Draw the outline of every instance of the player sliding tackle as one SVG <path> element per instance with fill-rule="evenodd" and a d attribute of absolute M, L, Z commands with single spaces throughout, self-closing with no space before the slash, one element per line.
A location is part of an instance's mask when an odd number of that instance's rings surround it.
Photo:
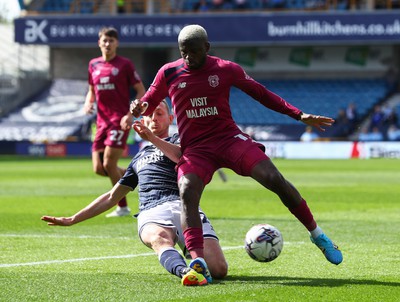
<path fill-rule="evenodd" d="M 151 115 L 143 118 L 142 122 L 136 121 L 133 126 L 142 138 L 153 143 L 146 146 L 134 157 L 129 165 L 125 174 L 111 190 L 101 195 L 86 207 L 69 217 L 42 216 L 42 220 L 47 221 L 49 225 L 69 226 L 91 218 L 108 210 L 117 204 L 120 199 L 138 186 L 139 200 L 138 230 L 141 241 L 147 246 L 153 249 L 156 253 L 162 266 L 169 272 L 181 278 L 182 284 L 188 286 L 208 284 L 213 278 L 224 278 L 227 273 L 227 264 L 215 232 L 203 211 L 197 209 L 202 219 L 202 233 L 204 237 L 205 251 L 205 258 L 209 266 L 211 276 L 202 266 L 202 262 L 195 258 L 188 266 L 181 255 L 174 247 L 177 242 L 185 253 L 183 234 L 180 221 L 181 203 L 179 199 L 179 190 L 177 184 L 177 174 L 175 170 L 175 162 L 182 156 L 177 135 L 168 136 L 169 127 L 173 119 L 167 104 L 164 99 L 157 107 Z M 155 146 L 163 147 L 163 153 Z"/>
<path fill-rule="evenodd" d="M 223 167 L 228 168 L 243 176 L 250 176 L 267 189 L 275 193 L 289 210 L 305 227 L 310 233 L 311 239 L 322 251 L 328 261 L 334 264 L 340 264 L 343 260 L 341 252 L 317 224 L 305 200 L 291 183 L 285 179 L 266 154 L 264 146 L 252 140 L 247 134 L 242 132 L 234 122 L 229 105 L 230 87 L 237 87 L 268 108 L 293 118 L 323 131 L 325 127 L 331 126 L 334 120 L 328 117 L 304 113 L 281 98 L 250 77 L 238 64 L 208 55 L 210 47 L 206 30 L 198 25 L 190 25 L 183 28 L 178 37 L 178 42 L 181 58 L 173 62 L 168 63 L 161 67 L 146 94 L 139 100 L 135 100 L 131 105 L 131 112 L 135 117 L 150 115 L 163 98 L 170 97 L 172 102 L 181 140 L 182 156 L 177 164 L 179 189 L 182 202 L 182 226 L 184 230 L 185 243 L 193 259 L 197 259 L 207 269 L 202 231 L 201 218 L 197 210 L 204 187 L 209 183 L 215 171 Z"/>

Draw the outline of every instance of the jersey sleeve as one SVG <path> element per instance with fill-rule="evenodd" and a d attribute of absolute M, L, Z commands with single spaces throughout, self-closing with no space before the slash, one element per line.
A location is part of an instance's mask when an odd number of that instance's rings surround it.
<path fill-rule="evenodd" d="M 277 112 L 287 115 L 297 120 L 300 118 L 301 110 L 292 105 L 283 99 L 283 98 L 269 90 L 264 86 L 260 83 L 256 81 L 248 75 L 241 66 L 235 63 L 231 62 L 232 75 L 234 80 L 234 86 L 240 89 L 266 107 Z"/>
<path fill-rule="evenodd" d="M 178 145 L 180 144 L 180 138 L 178 134 L 176 133 L 172 135 L 169 141 L 170 143 Z"/>
<path fill-rule="evenodd" d="M 92 71 L 92 61 L 90 61 L 88 67 L 88 84 L 92 86 L 95 84 L 93 84 Z"/>
<path fill-rule="evenodd" d="M 138 83 L 142 82 L 141 78 L 137 71 L 136 70 L 135 66 L 129 59 L 127 64 L 128 68 L 128 72 L 130 81 L 130 85 L 132 85 L 132 86 Z"/>
<path fill-rule="evenodd" d="M 141 99 L 142 102 L 147 102 L 149 106 L 148 106 L 147 110 L 142 114 L 146 116 L 152 114 L 155 109 L 160 103 L 160 102 L 168 96 L 168 90 L 167 86 L 164 71 L 165 67 L 164 65 L 157 73 L 152 83 L 149 88 Z"/>
<path fill-rule="evenodd" d="M 129 187 L 133 190 L 137 187 L 138 183 L 138 176 L 134 170 L 133 168 L 134 158 L 129 165 L 125 173 L 122 178 L 118 181 L 119 184 L 124 185 Z"/>

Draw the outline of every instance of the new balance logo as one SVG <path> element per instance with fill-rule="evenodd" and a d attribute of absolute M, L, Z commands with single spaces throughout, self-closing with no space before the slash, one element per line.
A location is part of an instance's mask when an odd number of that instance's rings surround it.
<path fill-rule="evenodd" d="M 186 82 L 182 82 L 178 84 L 178 88 L 182 88 L 181 89 L 186 87 Z"/>

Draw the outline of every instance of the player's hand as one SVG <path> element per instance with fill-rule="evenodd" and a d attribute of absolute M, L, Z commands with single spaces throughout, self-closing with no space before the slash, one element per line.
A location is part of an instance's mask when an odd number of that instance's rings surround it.
<path fill-rule="evenodd" d="M 132 126 L 133 128 L 136 132 L 143 140 L 150 141 L 154 135 L 151 131 L 150 129 L 140 122 L 141 121 L 136 120 Z"/>
<path fill-rule="evenodd" d="M 130 112 L 133 116 L 137 118 L 146 111 L 147 107 L 148 107 L 148 103 L 146 102 L 140 102 L 140 100 L 136 99 L 135 100 L 131 102 L 130 107 Z"/>
<path fill-rule="evenodd" d="M 325 131 L 325 128 L 328 127 L 332 126 L 332 125 L 335 121 L 335 120 L 329 117 L 304 113 L 301 114 L 300 120 L 304 123 L 308 125 L 316 128 L 320 130 L 321 131 Z"/>
<path fill-rule="evenodd" d="M 95 108 L 94 103 L 90 102 L 85 102 L 84 107 L 84 112 L 87 114 L 92 114 L 94 112 Z"/>
<path fill-rule="evenodd" d="M 47 216 L 43 216 L 42 215 L 41 220 L 48 222 L 47 224 L 50 226 L 69 226 L 73 225 L 73 221 L 71 217 L 59 217 Z"/>
<path fill-rule="evenodd" d="M 129 114 L 128 114 L 124 116 L 123 116 L 120 122 L 120 125 L 123 130 L 129 130 L 131 127 L 133 120 L 133 116 Z"/>

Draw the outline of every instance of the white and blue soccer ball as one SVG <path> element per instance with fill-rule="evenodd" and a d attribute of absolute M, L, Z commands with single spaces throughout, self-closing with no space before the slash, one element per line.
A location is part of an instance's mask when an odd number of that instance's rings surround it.
<path fill-rule="evenodd" d="M 245 249 L 249 256 L 256 261 L 261 262 L 268 262 L 272 261 L 277 258 L 280 254 L 283 248 L 283 238 L 281 232 L 274 226 L 267 224 L 257 224 L 250 228 L 245 237 Z"/>

